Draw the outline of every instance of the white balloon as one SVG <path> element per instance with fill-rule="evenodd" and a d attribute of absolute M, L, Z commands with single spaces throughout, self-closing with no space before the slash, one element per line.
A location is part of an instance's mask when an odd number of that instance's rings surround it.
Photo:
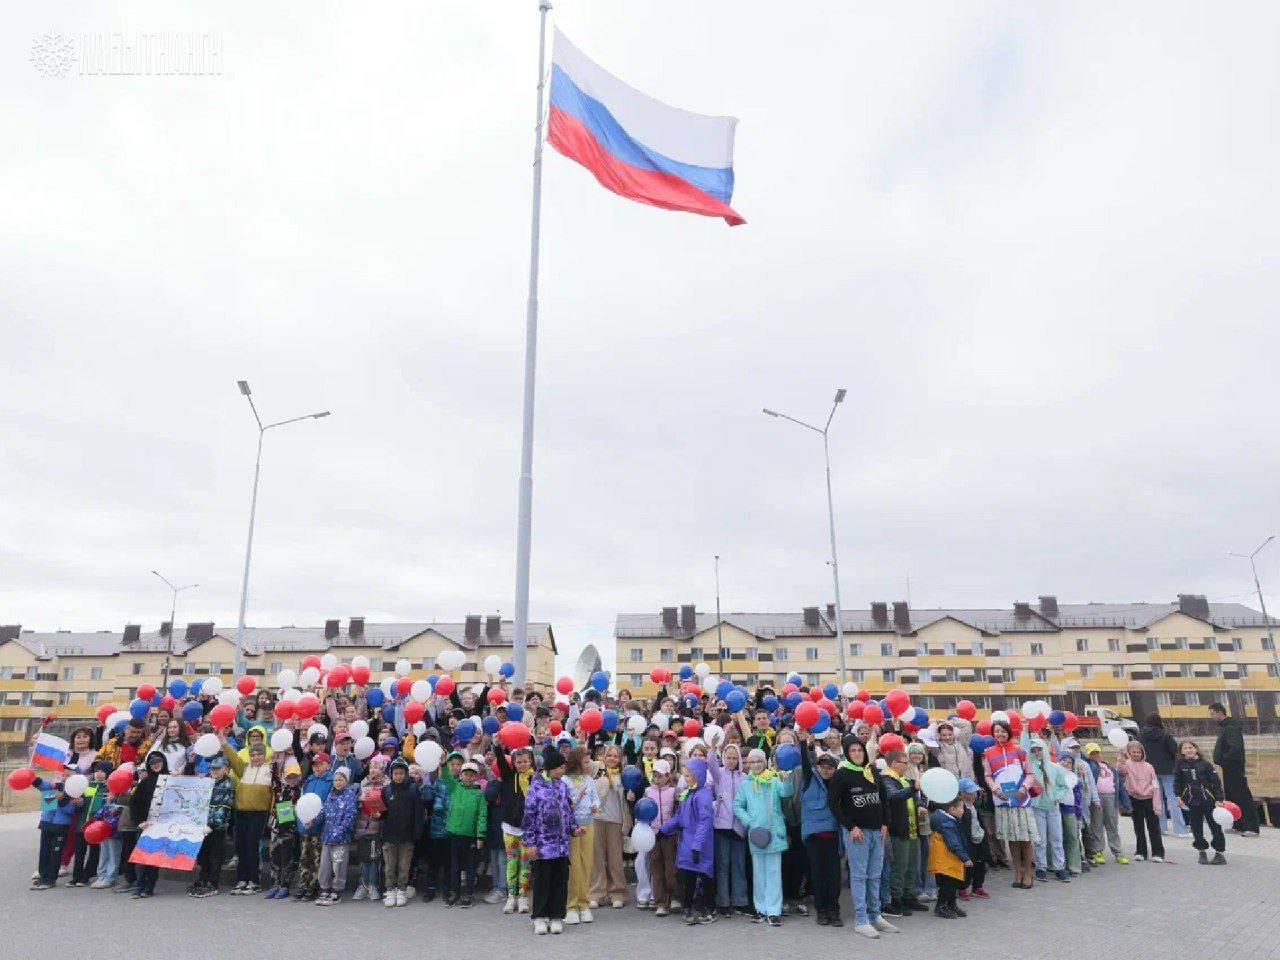
<path fill-rule="evenodd" d="M 428 773 L 434 772 L 439 767 L 444 755 L 442 747 L 434 741 L 428 740 L 418 744 L 414 752 L 414 761 Z"/>
<path fill-rule="evenodd" d="M 711 670 L 710 666 L 705 662 L 700 662 L 695 666 L 694 671 L 699 678 L 705 678 L 710 674 Z"/>
<path fill-rule="evenodd" d="M 320 676 L 320 670 L 313 666 L 304 669 L 300 674 L 299 681 L 303 687 L 314 687 L 318 681 Z"/>
<path fill-rule="evenodd" d="M 415 737 L 420 738 L 427 732 L 427 724 L 423 721 L 419 720 L 412 726 L 412 731 Z"/>
<path fill-rule="evenodd" d="M 465 662 L 465 653 L 459 650 L 449 650 L 448 655 L 449 670 L 457 670 L 461 669 Z"/>
<path fill-rule="evenodd" d="M 367 721 L 359 719 L 349 724 L 349 731 L 354 740 L 358 740 L 368 735 L 369 731 L 369 725 Z"/>
<path fill-rule="evenodd" d="M 281 700 L 286 702 L 297 703 L 303 695 L 301 690 L 291 687 L 291 688 L 284 690 L 281 696 Z"/>
<path fill-rule="evenodd" d="M 648 824 L 642 823 L 636 823 L 631 834 L 631 839 L 634 850 L 638 853 L 644 854 L 652 850 L 656 842 L 656 837 L 652 827 Z"/>
<path fill-rule="evenodd" d="M 854 682 L 846 682 L 843 686 L 841 690 L 842 695 L 847 699 L 851 700 L 855 698 L 859 687 Z"/>
<path fill-rule="evenodd" d="M 201 695 L 216 696 L 222 691 L 224 685 L 220 678 L 216 676 L 209 676 L 203 682 L 201 686 Z"/>
<path fill-rule="evenodd" d="M 307 735 L 308 740 L 315 735 L 318 734 L 324 736 L 327 740 L 329 731 L 326 725 L 319 723 L 314 723 L 308 728 Z"/>
<path fill-rule="evenodd" d="M 502 660 L 497 654 L 487 656 L 483 663 L 484 671 L 490 675 L 496 675 L 499 671 L 502 664 Z"/>
<path fill-rule="evenodd" d="M 288 668 L 284 668 L 277 675 L 277 686 L 282 689 L 286 689 L 296 687 L 298 680 L 298 676 L 297 672 Z"/>
<path fill-rule="evenodd" d="M 323 803 L 320 797 L 314 793 L 307 793 L 300 797 L 295 806 L 295 815 L 305 825 L 315 820 L 322 810 Z"/>
<path fill-rule="evenodd" d="M 702 735 L 703 739 L 713 748 L 719 745 L 725 735 L 725 731 L 717 724 L 711 723 L 703 728 Z"/>
<path fill-rule="evenodd" d="M 1130 739 L 1129 734 L 1122 727 L 1115 727 L 1107 734 L 1107 738 L 1111 745 L 1117 749 L 1122 749 L 1129 743 Z"/>
<path fill-rule="evenodd" d="M 63 785 L 63 789 L 66 794 L 73 798 L 80 798 L 85 792 L 88 785 L 88 780 L 85 775 L 77 773 L 67 778 Z"/>
<path fill-rule="evenodd" d="M 719 678 L 710 674 L 702 678 L 702 689 L 709 696 L 714 694 L 719 684 Z"/>
<path fill-rule="evenodd" d="M 370 662 L 369 658 L 363 655 L 357 655 L 351 658 L 351 667 L 363 667 L 367 668 L 370 667 Z"/>
<path fill-rule="evenodd" d="M 105 726 L 108 733 L 116 728 L 121 723 L 127 724 L 132 718 L 131 714 L 127 711 L 117 711 L 109 717 Z"/>
<path fill-rule="evenodd" d="M 1226 807 L 1216 807 L 1212 815 L 1216 823 L 1224 830 L 1230 830 L 1234 825 L 1235 819 L 1231 812 Z"/>
<path fill-rule="evenodd" d="M 915 713 L 915 707 L 909 707 L 901 713 L 896 718 L 898 721 L 903 723 L 910 722 Z"/>
<path fill-rule="evenodd" d="M 331 653 L 325 653 L 320 660 L 321 669 L 325 671 L 331 671 L 337 665 L 339 661 L 337 656 Z"/>
<path fill-rule="evenodd" d="M 393 698 L 393 686 L 397 679 L 393 677 L 385 677 L 380 682 L 379 686 L 386 698 Z"/>
<path fill-rule="evenodd" d="M 992 723 L 1001 722 L 1008 724 L 1009 722 L 1009 715 L 1004 711 L 994 711 L 991 715 L 990 719 Z"/>
<path fill-rule="evenodd" d="M 637 736 L 642 735 L 647 728 L 648 722 L 646 718 L 640 714 L 635 714 L 627 720 L 627 729 L 633 734 Z"/>
<path fill-rule="evenodd" d="M 373 740 L 366 736 L 356 739 L 353 750 L 356 758 L 363 761 L 367 759 L 375 752 L 375 745 Z"/>
<path fill-rule="evenodd" d="M 226 704 L 237 708 L 241 702 L 242 696 L 239 691 L 233 688 L 229 688 L 223 690 L 217 697 L 219 704 Z"/>
<path fill-rule="evenodd" d="M 941 767 L 935 767 L 925 771 L 920 777 L 920 786 L 926 797 L 934 803 L 943 804 L 949 803 L 957 797 L 959 792 L 959 783 L 957 777 L 950 771 Z"/>
<path fill-rule="evenodd" d="M 292 731 L 286 728 L 280 728 L 273 732 L 270 739 L 270 744 L 272 751 L 278 753 L 288 751 L 292 748 L 293 736 Z"/>
<path fill-rule="evenodd" d="M 401 677 L 406 676 L 410 673 L 412 668 L 411 663 L 408 659 L 403 658 L 396 661 L 395 668 L 394 667 L 396 675 Z"/>
<path fill-rule="evenodd" d="M 197 738 L 193 746 L 196 753 L 203 758 L 210 758 L 221 752 L 221 744 L 217 736 L 211 733 L 206 733 Z"/>
<path fill-rule="evenodd" d="M 424 704 L 428 702 L 432 694 L 432 690 L 428 681 L 424 679 L 415 680 L 410 689 L 410 697 L 411 699 Z"/>
<path fill-rule="evenodd" d="M 670 725 L 670 719 L 665 713 L 659 712 L 652 717 L 651 724 L 658 727 L 659 731 L 666 731 Z"/>

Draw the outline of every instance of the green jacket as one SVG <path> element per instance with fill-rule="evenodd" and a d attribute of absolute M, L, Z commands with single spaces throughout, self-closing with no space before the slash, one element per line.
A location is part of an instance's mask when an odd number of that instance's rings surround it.
<path fill-rule="evenodd" d="M 477 783 L 468 788 L 442 765 L 440 776 L 449 796 L 448 817 L 446 823 L 446 832 L 452 835 L 484 839 L 487 831 L 487 803 L 482 790 Z"/>

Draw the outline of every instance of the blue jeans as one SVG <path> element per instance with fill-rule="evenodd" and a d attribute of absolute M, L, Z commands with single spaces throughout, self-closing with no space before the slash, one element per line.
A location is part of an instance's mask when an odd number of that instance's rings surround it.
<path fill-rule="evenodd" d="M 1041 872 L 1050 869 L 1057 871 L 1065 869 L 1065 852 L 1063 843 L 1062 820 L 1060 810 L 1055 806 L 1050 809 L 1031 807 L 1036 822 L 1039 838 L 1033 845 L 1033 853 L 1035 869 Z"/>
<path fill-rule="evenodd" d="M 746 876 L 746 856 L 747 840 L 735 835 L 731 837 L 717 830 L 714 836 L 714 845 L 716 892 L 716 905 L 721 908 L 736 907 L 746 907 L 748 903 L 748 888 Z"/>
<path fill-rule="evenodd" d="M 1161 790 L 1162 810 L 1160 814 L 1161 829 L 1167 829 L 1171 819 L 1174 834 L 1188 836 L 1190 832 L 1185 821 L 1182 810 L 1178 807 L 1174 789 L 1175 775 L 1158 775 Z"/>
<path fill-rule="evenodd" d="M 861 925 L 872 923 L 879 918 L 881 911 L 880 891 L 884 859 L 884 840 L 879 830 L 863 831 L 863 841 L 853 841 L 845 832 L 845 846 L 849 864 L 851 897 L 855 912 L 855 923 Z"/>
<path fill-rule="evenodd" d="M 507 858 L 503 844 L 499 842 L 490 846 L 490 875 L 493 881 L 493 888 L 501 892 L 505 898 L 508 893 L 506 878 Z"/>
<path fill-rule="evenodd" d="M 117 836 L 103 841 L 99 846 L 99 860 L 96 880 L 106 882 L 114 882 L 119 869 L 122 840 Z"/>

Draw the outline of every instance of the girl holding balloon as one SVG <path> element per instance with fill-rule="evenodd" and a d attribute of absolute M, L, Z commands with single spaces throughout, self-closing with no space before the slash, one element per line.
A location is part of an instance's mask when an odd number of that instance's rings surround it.
<path fill-rule="evenodd" d="M 1225 834 L 1216 814 L 1217 809 L 1224 807 L 1224 793 L 1221 781 L 1212 764 L 1204 759 L 1197 744 L 1185 740 L 1179 747 L 1179 755 L 1175 767 L 1174 793 L 1179 807 L 1186 812 L 1193 836 L 1193 846 L 1198 852 L 1199 864 L 1225 865 Z M 1203 826 L 1207 822 L 1211 832 L 1214 856 L 1211 862 L 1207 854 L 1209 844 L 1204 841 Z"/>
<path fill-rule="evenodd" d="M 631 830 L 631 804 L 635 798 L 627 799 L 622 783 L 622 754 L 616 744 L 606 744 L 603 749 L 603 763 L 594 783 L 600 800 L 600 808 L 595 820 L 594 861 L 590 903 L 592 910 L 608 898 L 615 909 L 621 909 L 625 904 L 627 889 L 624 871 L 622 837 Z"/>

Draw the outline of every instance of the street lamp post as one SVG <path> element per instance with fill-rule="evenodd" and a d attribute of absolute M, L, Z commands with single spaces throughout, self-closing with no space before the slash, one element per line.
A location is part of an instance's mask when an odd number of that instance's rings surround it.
<path fill-rule="evenodd" d="M 151 572 L 163 582 L 172 592 L 172 602 L 169 633 L 163 670 L 162 688 L 167 689 L 173 645 L 173 633 L 176 626 L 176 606 L 178 593 L 184 590 L 196 588 L 198 584 L 191 584 L 178 587 L 153 568 Z"/>
<path fill-rule="evenodd" d="M 715 563 L 715 578 L 717 633 L 717 661 L 719 668 L 723 671 L 724 650 L 722 637 L 719 571 L 719 563 L 720 559 L 719 555 L 715 555 L 714 559 Z"/>
<path fill-rule="evenodd" d="M 323 411 L 264 425 L 253 401 L 250 388 L 246 381 L 240 380 L 238 384 L 241 393 L 247 400 L 253 413 L 259 432 L 244 570 L 240 603 L 235 655 L 234 676 L 242 676 L 244 669 L 244 657 L 243 652 L 247 593 L 256 510 L 256 503 L 259 481 L 263 439 L 266 431 L 278 427 L 305 420 L 322 418 L 330 416 L 330 411 Z"/>
<path fill-rule="evenodd" d="M 841 685 L 847 681 L 846 654 L 843 639 L 839 575 L 837 554 L 828 439 L 829 430 L 837 408 L 843 401 L 846 395 L 846 390 L 841 388 L 836 391 L 832 408 L 824 427 L 820 428 L 782 413 L 766 408 L 762 411 L 769 416 L 784 419 L 817 433 L 822 437 L 825 462 L 831 556 L 835 602 L 835 627 Z"/>
<path fill-rule="evenodd" d="M 1250 563 L 1260 606 L 1267 632 L 1268 640 L 1277 677 L 1280 678 L 1280 654 L 1277 650 L 1271 622 L 1267 614 L 1264 597 L 1256 567 L 1256 556 L 1260 553 L 1275 539 L 1277 535 L 1271 535 L 1252 553 L 1248 555 L 1236 553 L 1230 553 L 1229 555 L 1248 560 Z M 1259 723 L 1262 718 L 1259 712 Z"/>

